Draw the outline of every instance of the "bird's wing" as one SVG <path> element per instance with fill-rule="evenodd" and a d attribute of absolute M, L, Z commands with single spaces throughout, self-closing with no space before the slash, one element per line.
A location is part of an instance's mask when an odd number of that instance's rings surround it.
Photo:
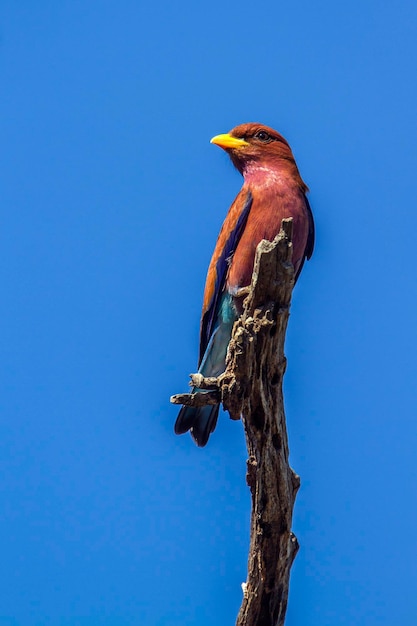
<path fill-rule="evenodd" d="M 313 216 L 309 202 L 307 197 L 304 194 L 304 198 L 307 211 L 308 223 L 308 227 L 309 225 L 307 240 L 305 249 L 304 254 L 301 261 L 294 279 L 295 283 L 297 281 L 303 267 L 305 260 L 309 260 L 311 257 L 314 249 L 315 237 L 315 228 Z"/>
<path fill-rule="evenodd" d="M 305 195 L 305 199 L 308 217 L 309 223 L 309 229 L 307 242 L 306 246 L 305 255 L 308 260 L 311 258 L 314 249 L 315 237 L 315 229 L 314 220 L 311 208 L 307 197 Z"/>
<path fill-rule="evenodd" d="M 231 206 L 221 229 L 208 270 L 205 289 L 201 321 L 199 366 L 201 362 L 213 331 L 217 316 L 217 311 L 223 291 L 231 256 L 234 252 L 244 229 L 252 203 L 252 195 L 250 191 L 243 188 L 239 193 Z"/>

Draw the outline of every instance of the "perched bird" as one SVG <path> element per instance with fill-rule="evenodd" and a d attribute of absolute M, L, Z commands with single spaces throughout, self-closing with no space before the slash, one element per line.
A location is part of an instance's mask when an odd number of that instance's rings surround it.
<path fill-rule="evenodd" d="M 198 372 L 206 377 L 219 376 L 225 369 L 225 359 L 233 325 L 241 311 L 241 304 L 236 296 L 238 290 L 250 284 L 257 244 L 263 239 L 272 241 L 279 232 L 282 219 L 291 217 L 293 221 L 293 262 L 296 280 L 305 260 L 311 257 L 314 244 L 314 225 L 312 213 L 306 195 L 308 189 L 300 175 L 289 144 L 280 134 L 271 128 L 257 123 L 246 123 L 236 127 L 228 133 L 215 136 L 210 142 L 225 150 L 244 179 L 243 186 L 231 206 L 221 229 L 207 273 L 201 320 Z M 183 406 L 175 423 L 175 434 L 181 434 L 189 431 L 198 446 L 205 446 L 216 425 L 220 405 L 195 408 Z"/>

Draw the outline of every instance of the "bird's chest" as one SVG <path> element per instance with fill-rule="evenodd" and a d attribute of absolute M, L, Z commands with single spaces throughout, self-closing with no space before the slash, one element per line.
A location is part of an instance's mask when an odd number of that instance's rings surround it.
<path fill-rule="evenodd" d="M 306 209 L 303 195 L 299 190 L 283 185 L 266 185 L 262 188 L 253 190 L 253 203 L 243 232 L 230 263 L 227 283 L 229 289 L 233 290 L 250 284 L 255 254 L 257 245 L 262 239 L 273 240 L 280 230 L 282 219 L 291 217 L 293 221 L 293 261 L 295 266 L 299 265 L 306 245 L 308 233 L 308 226 L 306 218 Z"/>

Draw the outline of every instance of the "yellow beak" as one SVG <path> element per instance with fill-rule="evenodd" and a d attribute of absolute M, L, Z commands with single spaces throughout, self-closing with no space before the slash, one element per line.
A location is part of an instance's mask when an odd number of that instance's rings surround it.
<path fill-rule="evenodd" d="M 237 138 L 229 134 L 221 134 L 216 136 L 211 139 L 210 143 L 217 145 L 222 148 L 226 150 L 231 149 L 239 149 L 249 145 L 250 144 L 243 139 Z"/>

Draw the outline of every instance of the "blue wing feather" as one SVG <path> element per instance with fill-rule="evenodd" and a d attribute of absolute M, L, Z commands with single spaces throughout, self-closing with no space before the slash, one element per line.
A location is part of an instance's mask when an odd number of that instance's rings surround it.
<path fill-rule="evenodd" d="M 216 281 L 214 294 L 209 306 L 203 317 L 201 327 L 200 343 L 199 360 L 198 364 L 200 365 L 202 361 L 211 337 L 215 329 L 219 309 L 221 305 L 221 299 L 227 274 L 230 259 L 236 248 L 245 226 L 253 200 L 251 192 L 248 190 L 243 208 L 234 228 L 231 232 L 216 265 Z"/>
<path fill-rule="evenodd" d="M 234 252 L 244 229 L 252 203 L 252 194 L 248 191 L 242 210 L 233 229 L 230 233 L 221 254 L 216 263 L 216 276 L 214 292 L 208 307 L 202 319 L 201 328 L 199 364 L 199 371 L 205 376 L 217 376 L 224 371 L 225 360 L 235 315 L 231 295 L 223 292 L 230 260 Z M 219 411 L 219 405 L 198 407 L 183 406 L 178 415 L 174 429 L 177 434 L 182 434 L 189 430 L 195 442 L 201 447 L 205 446 L 211 433 L 215 429 Z M 201 391 L 194 388 L 193 393 Z"/>

